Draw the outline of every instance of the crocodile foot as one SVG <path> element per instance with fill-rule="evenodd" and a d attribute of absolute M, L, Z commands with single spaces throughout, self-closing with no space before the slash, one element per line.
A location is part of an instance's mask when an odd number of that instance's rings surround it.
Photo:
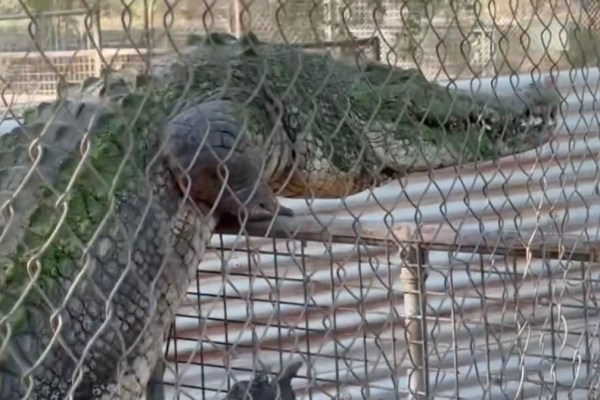
<path fill-rule="evenodd" d="M 299 370 L 303 364 L 302 360 L 292 363 L 279 373 L 275 379 L 270 379 L 268 375 L 262 372 L 257 374 L 252 381 L 240 381 L 234 384 L 226 396 L 225 400 L 247 400 L 251 399 L 258 400 L 274 400 L 278 399 L 285 400 L 295 400 L 296 396 L 291 386 L 291 380 L 296 377 Z"/>

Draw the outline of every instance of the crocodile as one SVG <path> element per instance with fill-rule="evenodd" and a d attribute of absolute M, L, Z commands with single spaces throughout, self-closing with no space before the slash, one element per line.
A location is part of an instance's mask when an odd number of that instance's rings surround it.
<path fill-rule="evenodd" d="M 293 197 L 343 197 L 381 184 L 410 172 L 488 159 L 529 150 L 547 141 L 556 122 L 557 99 L 550 90 L 534 86 L 513 97 L 479 96 L 447 89 L 426 80 L 420 73 L 373 62 L 350 63 L 288 44 L 260 42 L 252 33 L 238 39 L 229 35 L 213 34 L 192 38 L 184 49 L 154 56 L 143 69 L 106 69 L 101 75 L 85 80 L 81 86 L 59 83 L 57 100 L 26 110 L 22 126 L 0 138 L 0 180 L 2 212 L 0 295 L 0 399 L 60 399 L 70 395 L 75 399 L 140 399 L 159 357 L 163 337 L 188 286 L 210 236 L 218 227 L 218 220 L 236 218 L 241 223 L 294 214 L 280 205 L 274 195 Z"/>
<path fill-rule="evenodd" d="M 45 400 L 66 399 L 141 399 L 161 355 L 163 339 L 192 280 L 207 243 L 221 216 L 258 220 L 293 213 L 280 205 L 254 165 L 253 150 L 238 133 L 242 128 L 227 110 L 233 105 L 226 100 L 212 100 L 168 115 L 156 101 L 137 93 L 116 96 L 64 98 L 29 111 L 25 124 L 0 138 L 0 178 L 2 213 L 0 293 L 0 398 Z M 240 180 L 221 177 L 223 167 Z"/>
<path fill-rule="evenodd" d="M 429 81 L 417 70 L 400 68 L 366 59 L 337 59 L 327 54 L 308 51 L 300 46 L 283 43 L 262 42 L 251 32 L 238 39 L 229 34 L 215 33 L 200 37 L 191 35 L 186 46 L 178 51 L 155 55 L 142 69 L 107 70 L 113 74 L 110 83 L 127 93 L 149 85 L 155 91 L 164 93 L 163 101 L 169 106 L 198 103 L 213 98 L 230 99 L 246 110 L 245 133 L 251 141 L 261 146 L 266 162 L 262 169 L 269 186 L 281 197 L 341 198 L 375 187 L 410 173 L 491 160 L 537 148 L 552 138 L 561 99 L 554 87 L 534 84 L 519 89 L 509 95 L 485 94 L 448 88 Z M 94 77 L 84 83 L 90 92 L 101 93 L 107 78 Z"/>

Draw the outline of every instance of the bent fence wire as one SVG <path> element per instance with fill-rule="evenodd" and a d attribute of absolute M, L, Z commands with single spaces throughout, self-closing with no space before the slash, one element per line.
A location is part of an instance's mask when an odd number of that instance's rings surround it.
<path fill-rule="evenodd" d="M 115 2 L 10 0 L 0 4 L 1 169 L 0 399 L 173 399 L 243 398 L 245 391 L 259 399 L 297 399 L 496 398 L 597 398 L 600 382 L 598 218 L 599 132 L 596 112 L 600 2 L 595 0 L 540 2 L 464 1 L 212 1 Z"/>

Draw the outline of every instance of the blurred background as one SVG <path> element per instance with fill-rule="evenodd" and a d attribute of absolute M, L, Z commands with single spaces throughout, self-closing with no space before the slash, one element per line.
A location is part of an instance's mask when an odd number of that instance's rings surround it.
<path fill-rule="evenodd" d="M 114 68 L 140 63 L 148 50 L 159 51 L 182 45 L 189 33 L 227 32 L 237 36 L 251 30 L 262 40 L 304 43 L 313 48 L 327 48 L 334 56 L 357 54 L 405 68 L 418 68 L 428 79 L 445 80 L 522 73 L 536 73 L 597 63 L 598 53 L 600 2 L 596 0 L 509 1 L 469 0 L 379 0 L 375 1 L 325 0 L 321 1 L 291 0 L 284 2 L 272 0 L 223 0 L 201 1 L 194 0 L 164 1 L 137 0 L 133 1 L 25 0 L 26 11 L 19 0 L 3 0 L 0 6 L 0 74 L 5 82 L 12 82 L 3 93 L 18 96 L 18 103 L 25 94 L 38 100 L 53 95 L 55 72 L 64 73 L 70 82 L 81 82 L 88 76 L 98 73 L 103 57 L 111 58 Z M 34 24 L 30 18 L 32 13 L 36 15 Z M 53 68 L 43 59 L 51 60 Z"/>

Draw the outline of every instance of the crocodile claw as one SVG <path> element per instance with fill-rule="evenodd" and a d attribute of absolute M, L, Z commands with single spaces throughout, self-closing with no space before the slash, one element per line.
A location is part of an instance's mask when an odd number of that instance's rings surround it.
<path fill-rule="evenodd" d="M 274 210 L 270 208 L 266 208 L 260 206 L 252 208 L 249 215 L 249 219 L 252 221 L 261 221 L 270 220 L 277 216 L 292 217 L 294 216 L 294 211 L 284 206 L 278 205 L 278 208 Z"/>

